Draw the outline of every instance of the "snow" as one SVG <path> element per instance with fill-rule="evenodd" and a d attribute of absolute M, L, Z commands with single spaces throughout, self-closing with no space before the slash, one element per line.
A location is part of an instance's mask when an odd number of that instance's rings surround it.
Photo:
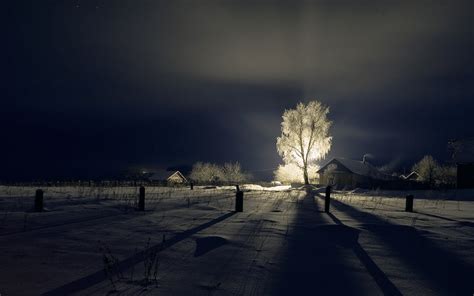
<path fill-rule="evenodd" d="M 156 295 L 287 295 L 291 294 L 354 295 L 472 295 L 474 288 L 472 280 L 474 261 L 474 192 L 470 191 L 340 191 L 332 193 L 331 214 L 324 213 L 324 189 L 307 193 L 303 190 L 291 190 L 288 186 L 265 187 L 249 184 L 241 187 L 244 192 L 244 213 L 234 213 L 235 186 L 208 189 L 195 186 L 195 190 L 184 188 L 146 187 L 146 212 L 135 211 L 138 189 L 134 187 L 44 187 L 46 212 L 36 213 L 31 211 L 35 188 L 0 186 L 0 294 L 5 295 Z M 404 195 L 415 195 L 414 213 L 404 212 Z M 145 266 L 152 266 L 147 284 Z M 104 256 L 111 260 L 104 265 Z M 109 269 L 108 276 L 104 272 L 104 266 Z M 157 264 L 151 262 L 156 254 Z"/>

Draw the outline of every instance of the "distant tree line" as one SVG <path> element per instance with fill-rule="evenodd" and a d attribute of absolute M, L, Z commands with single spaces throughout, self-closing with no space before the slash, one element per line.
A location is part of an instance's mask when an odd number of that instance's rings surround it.
<path fill-rule="evenodd" d="M 58 181 L 45 180 L 41 181 L 0 181 L 0 185 L 13 186 L 30 186 L 53 187 L 62 187 L 66 186 L 81 187 L 134 187 L 141 186 L 156 185 L 152 182 L 147 180 L 62 180 Z"/>
<path fill-rule="evenodd" d="M 250 175 L 242 171 L 241 166 L 239 162 L 231 162 L 221 165 L 210 163 L 202 162 L 198 162 L 193 165 L 193 167 L 190 175 L 190 179 L 194 182 L 200 184 L 239 184 L 247 181 L 250 179 Z"/>

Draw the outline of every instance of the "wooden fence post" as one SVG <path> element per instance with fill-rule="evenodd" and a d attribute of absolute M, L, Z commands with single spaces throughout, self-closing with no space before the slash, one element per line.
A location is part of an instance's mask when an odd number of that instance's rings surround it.
<path fill-rule="evenodd" d="M 145 209 L 145 187 L 143 186 L 142 185 L 139 189 L 139 198 L 138 207 L 139 211 L 144 211 Z"/>
<path fill-rule="evenodd" d="M 328 213 L 329 213 L 330 209 L 330 199 L 331 189 L 332 189 L 330 185 L 329 184 L 326 188 L 325 201 L 325 212 Z"/>
<path fill-rule="evenodd" d="M 35 199 L 34 210 L 37 212 L 39 212 L 43 211 L 43 192 L 44 194 L 43 190 L 39 189 L 36 190 Z"/>
<path fill-rule="evenodd" d="M 405 211 L 408 212 L 413 212 L 413 208 L 414 196 L 412 195 L 408 195 L 406 196 L 406 200 Z"/>
<path fill-rule="evenodd" d="M 236 196 L 235 209 L 236 212 L 243 212 L 243 191 L 240 191 L 240 190 L 236 192 Z"/>

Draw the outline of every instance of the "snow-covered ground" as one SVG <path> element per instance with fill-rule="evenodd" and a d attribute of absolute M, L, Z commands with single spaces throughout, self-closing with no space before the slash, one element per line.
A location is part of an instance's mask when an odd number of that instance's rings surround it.
<path fill-rule="evenodd" d="M 474 196 L 471 191 L 427 192 L 378 192 L 357 190 L 352 192 L 333 192 L 330 215 L 323 212 L 324 203 L 321 190 L 308 193 L 283 187 L 270 189 L 249 185 L 244 187 L 244 213 L 234 213 L 235 187 L 221 187 L 209 189 L 169 188 L 151 187 L 146 189 L 146 212 L 135 211 L 138 189 L 134 187 L 99 188 L 91 187 L 45 187 L 45 212 L 37 213 L 31 211 L 35 188 L 0 186 L 0 295 L 7 295 L 293 295 L 472 295 L 474 291 Z M 404 198 L 408 193 L 415 196 L 414 213 L 404 213 Z"/>

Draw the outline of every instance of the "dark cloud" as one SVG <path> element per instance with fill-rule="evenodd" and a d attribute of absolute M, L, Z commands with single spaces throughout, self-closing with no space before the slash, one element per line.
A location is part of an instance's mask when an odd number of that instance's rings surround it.
<path fill-rule="evenodd" d="M 374 161 L 382 165 L 399 158 L 402 166 L 429 152 L 442 159 L 447 158 L 446 143 L 449 138 L 471 136 L 473 84 L 473 22 L 471 1 L 261 1 L 257 3 L 249 1 L 90 1 L 33 2 L 29 5 L 14 4 L 6 21 L 10 30 L 5 50 L 7 79 L 2 101 L 0 122 L 4 141 L 0 151 L 2 160 L 1 177 L 91 176 L 111 173 L 131 165 L 168 165 L 190 163 L 199 160 L 215 161 L 238 160 L 251 170 L 275 167 L 279 160 L 275 147 L 282 112 L 299 102 L 317 98 L 330 106 L 334 140 L 331 155 L 358 158 L 368 152 L 375 155 Z"/>

